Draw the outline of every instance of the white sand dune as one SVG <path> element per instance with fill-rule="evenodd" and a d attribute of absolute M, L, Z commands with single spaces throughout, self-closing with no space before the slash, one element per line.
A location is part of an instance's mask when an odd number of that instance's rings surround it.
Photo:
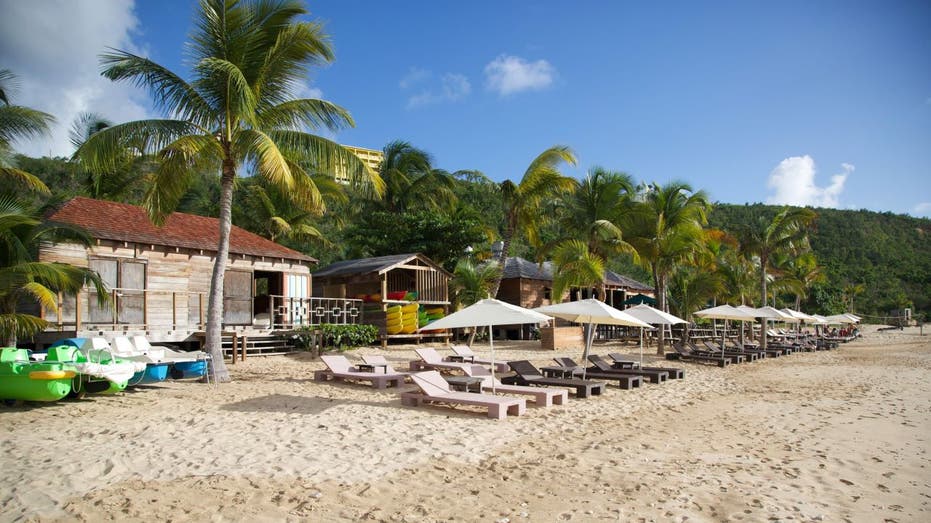
<path fill-rule="evenodd" d="M 396 393 L 354 384 L 312 382 L 313 371 L 323 365 L 304 354 L 254 359 L 231 367 L 235 381 L 217 388 L 195 383 L 167 383 L 117 395 L 36 407 L 1 408 L 0 503 L 4 520 L 344 521 L 569 521 L 621 520 L 666 521 L 776 520 L 931 521 L 931 378 L 931 337 L 908 330 L 868 333 L 837 351 L 800 354 L 722 369 L 682 363 L 687 379 L 625 391 L 610 385 L 606 394 L 547 409 L 529 407 L 525 415 L 495 422 L 473 407 L 402 407 Z M 527 342 L 499 344 L 496 357 L 548 363 L 553 354 Z M 357 352 L 383 353 L 400 369 L 414 356 L 411 347 L 393 347 L 386 352 L 368 347 Z M 602 345 L 595 352 L 635 352 L 631 346 Z"/>

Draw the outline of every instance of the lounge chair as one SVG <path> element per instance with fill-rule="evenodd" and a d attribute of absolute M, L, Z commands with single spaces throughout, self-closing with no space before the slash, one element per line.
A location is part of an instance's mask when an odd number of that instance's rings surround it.
<path fill-rule="evenodd" d="M 710 364 L 714 364 L 720 367 L 724 367 L 732 363 L 729 359 L 709 355 L 694 351 L 683 342 L 672 344 L 675 352 L 666 354 L 666 359 Z"/>
<path fill-rule="evenodd" d="M 722 351 L 726 357 L 738 356 L 742 356 L 744 361 L 751 362 L 759 360 L 759 354 L 754 352 L 745 352 L 726 348 L 722 349 L 717 343 L 708 340 L 704 340 L 703 343 L 707 352 L 713 355 L 719 355 Z"/>
<path fill-rule="evenodd" d="M 433 348 L 419 348 L 414 350 L 420 358 L 420 360 L 414 360 L 410 361 L 409 366 L 411 371 L 419 371 L 427 369 L 444 370 L 458 370 L 470 376 L 473 364 L 469 363 L 450 362 L 444 361 L 441 355 Z"/>
<path fill-rule="evenodd" d="M 690 347 L 693 353 L 700 354 L 708 356 L 722 358 L 722 351 L 721 351 L 715 347 L 714 350 L 707 347 L 707 345 L 703 348 L 689 341 L 684 342 L 686 346 Z M 728 353 L 724 352 L 723 355 L 725 359 L 729 359 L 733 363 L 744 363 L 747 359 L 741 354 Z"/>
<path fill-rule="evenodd" d="M 675 368 L 650 366 L 644 367 L 637 365 L 638 368 L 649 370 L 656 370 L 668 372 L 668 379 L 684 379 L 685 373 L 683 369 Z M 621 362 L 625 364 L 632 363 L 636 363 L 625 358 L 622 354 L 616 353 L 609 353 L 608 356 L 615 362 Z"/>
<path fill-rule="evenodd" d="M 525 413 L 526 403 L 524 399 L 465 392 L 451 391 L 449 385 L 436 370 L 410 374 L 411 378 L 422 392 L 401 392 L 402 405 L 417 406 L 424 402 L 436 402 L 441 403 L 484 406 L 488 408 L 488 418 L 503 419 L 509 414 L 518 415 Z"/>
<path fill-rule="evenodd" d="M 577 398 L 586 398 L 592 395 L 600 395 L 604 390 L 605 384 L 601 382 L 587 379 L 563 378 L 547 378 L 529 361 L 525 360 L 508 361 L 509 366 L 517 375 L 502 378 L 502 383 L 507 384 L 564 387 L 574 391 Z"/>
<path fill-rule="evenodd" d="M 352 366 L 347 358 L 341 355 L 325 355 L 320 358 L 328 368 L 314 371 L 314 381 L 341 380 L 347 379 L 371 381 L 374 387 L 380 389 L 384 389 L 391 385 L 400 386 L 404 383 L 406 375 L 397 374 L 386 374 L 370 372 L 363 372 Z"/>
<path fill-rule="evenodd" d="M 471 348 L 466 345 L 452 345 L 451 350 L 458 356 L 463 358 L 463 362 L 468 362 L 486 365 L 491 365 L 491 360 L 487 359 L 481 358 L 471 350 Z M 508 362 L 500 361 L 495 361 L 495 368 L 496 372 L 509 372 Z"/>
<path fill-rule="evenodd" d="M 643 379 L 644 375 L 637 371 L 631 370 L 615 370 L 610 372 L 601 370 L 596 367 L 584 368 L 584 376 L 598 379 L 613 380 L 618 380 L 618 387 L 626 390 L 639 387 L 643 384 Z M 576 369 L 581 367 L 570 358 L 558 357 L 553 359 L 560 367 L 571 369 Z M 665 375 L 658 379 L 665 380 Z"/>
<path fill-rule="evenodd" d="M 636 373 L 644 377 L 649 378 L 651 383 L 660 383 L 664 382 L 670 378 L 669 371 L 646 367 L 646 368 L 641 367 L 629 369 L 620 369 L 616 368 L 608 361 L 597 355 L 589 355 L 588 360 L 593 364 L 595 369 L 602 371 L 609 372 Z"/>
<path fill-rule="evenodd" d="M 528 395 L 532 397 L 535 405 L 541 407 L 549 407 L 555 404 L 562 405 L 568 402 L 568 391 L 564 389 L 556 389 L 504 384 L 496 378 L 493 378 L 488 370 L 483 367 L 477 366 L 473 368 L 473 376 L 485 378 L 480 388 L 484 391 L 489 391 L 497 393 Z"/>

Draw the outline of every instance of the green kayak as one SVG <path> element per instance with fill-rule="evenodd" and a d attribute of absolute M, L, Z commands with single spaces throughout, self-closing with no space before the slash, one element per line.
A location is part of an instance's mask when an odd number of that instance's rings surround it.
<path fill-rule="evenodd" d="M 53 362 L 36 362 L 29 360 L 28 350 L 6 347 L 0 350 L 0 400 L 20 401 L 54 402 L 68 395 L 72 389 L 72 381 L 75 377 L 76 373 L 73 367 L 63 363 Z"/>

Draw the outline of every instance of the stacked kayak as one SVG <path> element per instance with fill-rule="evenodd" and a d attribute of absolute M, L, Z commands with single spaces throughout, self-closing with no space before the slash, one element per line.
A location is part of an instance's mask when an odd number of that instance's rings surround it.
<path fill-rule="evenodd" d="M 395 305 L 387 307 L 386 316 L 386 329 L 389 334 L 410 334 L 416 332 L 418 326 L 419 312 L 418 314 L 419 307 L 417 303 L 410 303 L 403 305 Z"/>
<path fill-rule="evenodd" d="M 72 381 L 76 375 L 76 371 L 68 365 L 60 363 L 43 361 L 39 362 L 30 361 L 28 350 L 9 347 L 0 349 L 0 400 L 19 401 L 54 402 L 68 395 L 72 390 Z"/>

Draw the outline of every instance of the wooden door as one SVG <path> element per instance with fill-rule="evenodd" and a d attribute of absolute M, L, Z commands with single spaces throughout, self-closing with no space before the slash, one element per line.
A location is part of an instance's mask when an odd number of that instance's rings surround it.
<path fill-rule="evenodd" d="M 251 325 L 253 317 L 252 310 L 253 288 L 253 276 L 251 272 L 226 270 L 224 280 L 224 325 Z"/>

